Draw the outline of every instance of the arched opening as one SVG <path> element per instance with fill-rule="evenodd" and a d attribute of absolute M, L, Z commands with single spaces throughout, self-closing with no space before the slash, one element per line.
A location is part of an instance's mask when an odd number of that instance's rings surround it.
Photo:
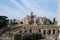
<path fill-rule="evenodd" d="M 28 30 L 25 30 L 25 34 L 27 31 Z"/>
<path fill-rule="evenodd" d="M 43 30 L 43 34 L 46 34 L 46 30 Z"/>
<path fill-rule="evenodd" d="M 53 34 L 55 34 L 55 30 L 53 30 Z"/>
<path fill-rule="evenodd" d="M 32 30 L 32 29 L 30 29 L 29 31 L 31 34 Z"/>
<path fill-rule="evenodd" d="M 26 29 L 25 27 L 24 29 Z"/>
<path fill-rule="evenodd" d="M 51 30 L 48 30 L 47 34 L 48 33 L 49 36 L 51 34 Z"/>
<path fill-rule="evenodd" d="M 58 33 L 59 35 L 59 31 L 58 29 Z"/>
<path fill-rule="evenodd" d="M 19 32 L 20 33 L 22 33 L 21 29 Z"/>
<path fill-rule="evenodd" d="M 39 29 L 39 32 L 41 32 L 41 29 Z"/>

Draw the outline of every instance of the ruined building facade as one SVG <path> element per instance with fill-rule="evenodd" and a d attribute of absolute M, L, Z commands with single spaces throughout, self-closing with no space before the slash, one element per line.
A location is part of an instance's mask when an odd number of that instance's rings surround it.
<path fill-rule="evenodd" d="M 30 15 L 26 15 L 26 17 L 25 17 L 23 22 L 25 23 L 23 24 L 30 24 L 28 23 L 35 24 L 44 24 L 44 21 L 48 18 L 44 17 L 37 17 L 35 14 L 34 16 L 32 11 Z"/>

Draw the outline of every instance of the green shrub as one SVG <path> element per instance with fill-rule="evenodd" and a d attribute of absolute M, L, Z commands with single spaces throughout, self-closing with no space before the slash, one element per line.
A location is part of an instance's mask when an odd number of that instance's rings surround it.
<path fill-rule="evenodd" d="M 20 34 L 15 35 L 15 38 L 13 39 L 18 40 L 38 40 L 39 38 L 39 40 L 43 38 L 41 33 L 26 33 L 22 35 Z"/>
<path fill-rule="evenodd" d="M 14 40 L 21 40 L 21 34 L 17 34 L 14 36 Z"/>
<path fill-rule="evenodd" d="M 31 40 L 35 40 L 42 39 L 42 34 L 38 33 L 32 33 L 31 36 Z"/>
<path fill-rule="evenodd" d="M 21 40 L 30 40 L 30 38 L 31 34 L 29 33 L 24 34 L 21 38 Z"/>
<path fill-rule="evenodd" d="M 35 40 L 42 39 L 42 34 L 38 33 L 26 33 L 28 34 L 24 34 L 22 37 L 22 40 Z"/>

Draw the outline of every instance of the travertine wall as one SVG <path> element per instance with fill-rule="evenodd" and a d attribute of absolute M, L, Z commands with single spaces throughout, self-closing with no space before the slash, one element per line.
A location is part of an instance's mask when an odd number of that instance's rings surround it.
<path fill-rule="evenodd" d="M 60 0 L 58 0 L 58 26 L 60 26 Z"/>

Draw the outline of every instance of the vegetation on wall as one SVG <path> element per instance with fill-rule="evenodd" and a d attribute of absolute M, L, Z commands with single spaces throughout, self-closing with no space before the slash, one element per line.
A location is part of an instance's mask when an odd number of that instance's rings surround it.
<path fill-rule="evenodd" d="M 52 25 L 53 24 L 51 20 L 47 18 L 47 19 L 44 20 L 44 25 Z"/>
<path fill-rule="evenodd" d="M 20 34 L 15 35 L 14 39 L 17 40 L 34 40 L 43 39 L 44 37 L 43 38 L 41 33 L 27 33 L 22 35 Z"/>

